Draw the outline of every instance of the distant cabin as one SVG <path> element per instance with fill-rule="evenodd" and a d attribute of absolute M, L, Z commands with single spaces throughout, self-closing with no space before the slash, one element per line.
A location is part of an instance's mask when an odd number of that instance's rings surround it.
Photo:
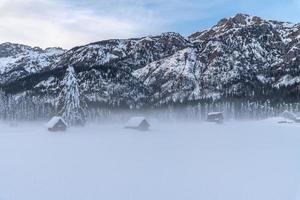
<path fill-rule="evenodd" d="M 295 122 L 300 123 L 300 119 L 295 113 L 288 111 L 284 111 L 281 115 L 282 117 L 288 120 L 294 121 Z"/>
<path fill-rule="evenodd" d="M 144 117 L 133 117 L 129 119 L 125 126 L 125 128 L 135 129 L 143 131 L 145 131 L 149 129 L 150 125 L 146 118 Z"/>
<path fill-rule="evenodd" d="M 211 122 L 222 123 L 224 119 L 223 113 L 221 112 L 210 112 L 212 113 L 208 113 L 207 116 L 207 121 Z"/>
<path fill-rule="evenodd" d="M 284 111 L 281 115 L 283 118 L 288 119 L 294 121 L 297 119 L 297 115 L 295 113 L 288 111 Z"/>
<path fill-rule="evenodd" d="M 49 131 L 55 132 L 60 131 L 65 131 L 67 128 L 67 124 L 62 117 L 54 116 L 56 117 L 54 117 L 47 123 L 47 127 Z"/>

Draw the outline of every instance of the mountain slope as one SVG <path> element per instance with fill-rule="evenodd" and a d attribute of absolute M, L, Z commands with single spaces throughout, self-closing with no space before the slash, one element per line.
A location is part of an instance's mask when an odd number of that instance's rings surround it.
<path fill-rule="evenodd" d="M 0 77 L 5 82 L 2 86 L 4 90 L 10 93 L 19 93 L 27 90 L 28 95 L 46 96 L 54 102 L 59 93 L 62 86 L 61 81 L 68 66 L 73 66 L 78 74 L 80 89 L 87 99 L 88 102 L 95 103 L 107 104 L 116 106 L 125 105 L 133 107 L 137 107 L 146 102 L 149 92 L 149 88 L 145 86 L 130 73 L 135 69 L 141 68 L 154 61 L 171 55 L 177 51 L 191 45 L 187 40 L 178 34 L 174 33 L 165 33 L 157 36 L 120 40 L 108 40 L 90 44 L 85 46 L 76 47 L 64 53 L 56 60 L 47 66 L 47 70 L 43 70 L 45 67 L 39 67 L 39 72 L 29 74 L 25 76 L 18 75 L 19 79 L 10 79 L 10 81 L 4 80 L 5 76 Z"/>
<path fill-rule="evenodd" d="M 194 48 L 182 50 L 167 58 L 148 65 L 141 69 L 135 71 L 134 75 L 142 81 L 146 86 L 150 86 L 154 90 L 152 101 L 158 104 L 163 104 L 167 103 L 200 100 L 210 98 L 216 99 L 225 98 L 272 98 L 283 89 L 280 85 L 285 84 L 289 84 L 294 87 L 291 92 L 287 92 L 282 98 L 295 97 L 299 98 L 298 87 L 297 83 L 300 81 L 298 69 L 300 65 L 299 60 L 300 28 L 299 24 L 294 25 L 280 22 L 269 21 L 256 17 L 252 17 L 248 15 L 239 14 L 233 17 L 224 19 L 210 29 L 192 34 L 189 38 L 190 42 L 194 44 Z"/>

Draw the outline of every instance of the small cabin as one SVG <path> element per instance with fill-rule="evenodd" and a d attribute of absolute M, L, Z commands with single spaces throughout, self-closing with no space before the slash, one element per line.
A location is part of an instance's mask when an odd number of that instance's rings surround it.
<path fill-rule="evenodd" d="M 129 119 L 125 127 L 125 128 L 141 130 L 141 131 L 145 131 L 149 129 L 150 125 L 146 118 L 144 117 L 133 117 Z"/>
<path fill-rule="evenodd" d="M 288 111 L 284 111 L 281 115 L 282 117 L 289 120 L 296 121 L 297 119 L 297 115 L 295 113 Z"/>
<path fill-rule="evenodd" d="M 223 113 L 221 112 L 210 112 L 212 113 L 208 113 L 207 116 L 207 121 L 210 122 L 222 123 L 224 119 Z"/>
<path fill-rule="evenodd" d="M 60 117 L 56 116 L 52 118 L 47 124 L 47 126 L 48 130 L 53 132 L 64 131 L 67 129 L 67 124 L 62 117 Z"/>

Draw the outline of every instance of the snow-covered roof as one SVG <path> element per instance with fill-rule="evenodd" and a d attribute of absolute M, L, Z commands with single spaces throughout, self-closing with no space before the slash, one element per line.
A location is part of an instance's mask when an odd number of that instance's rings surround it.
<path fill-rule="evenodd" d="M 148 121 L 147 120 L 145 117 L 139 116 L 138 117 L 134 117 L 130 118 L 126 124 L 126 127 L 134 127 L 139 126 L 144 120 Z"/>
<path fill-rule="evenodd" d="M 285 110 L 287 111 L 285 111 L 280 115 L 283 117 L 288 119 L 295 120 L 297 119 L 297 115 L 295 113 Z"/>
<path fill-rule="evenodd" d="M 208 113 L 208 115 L 216 115 L 223 114 L 223 112 L 212 112 Z"/>
<path fill-rule="evenodd" d="M 62 117 L 55 116 L 47 123 L 47 127 L 49 128 L 53 128 L 55 125 L 57 123 L 61 120 L 65 125 L 66 123 Z"/>

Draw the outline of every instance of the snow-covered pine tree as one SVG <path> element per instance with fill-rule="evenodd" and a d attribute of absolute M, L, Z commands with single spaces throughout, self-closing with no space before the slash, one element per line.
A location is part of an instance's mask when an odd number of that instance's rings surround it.
<path fill-rule="evenodd" d="M 80 125 L 84 125 L 86 120 L 85 109 L 86 107 L 79 90 L 79 87 L 75 71 L 73 67 L 69 66 L 66 71 L 65 76 L 62 82 L 62 89 L 60 95 L 59 94 L 58 107 L 59 115 L 63 117 L 66 120 L 69 125 L 73 126 Z"/>

